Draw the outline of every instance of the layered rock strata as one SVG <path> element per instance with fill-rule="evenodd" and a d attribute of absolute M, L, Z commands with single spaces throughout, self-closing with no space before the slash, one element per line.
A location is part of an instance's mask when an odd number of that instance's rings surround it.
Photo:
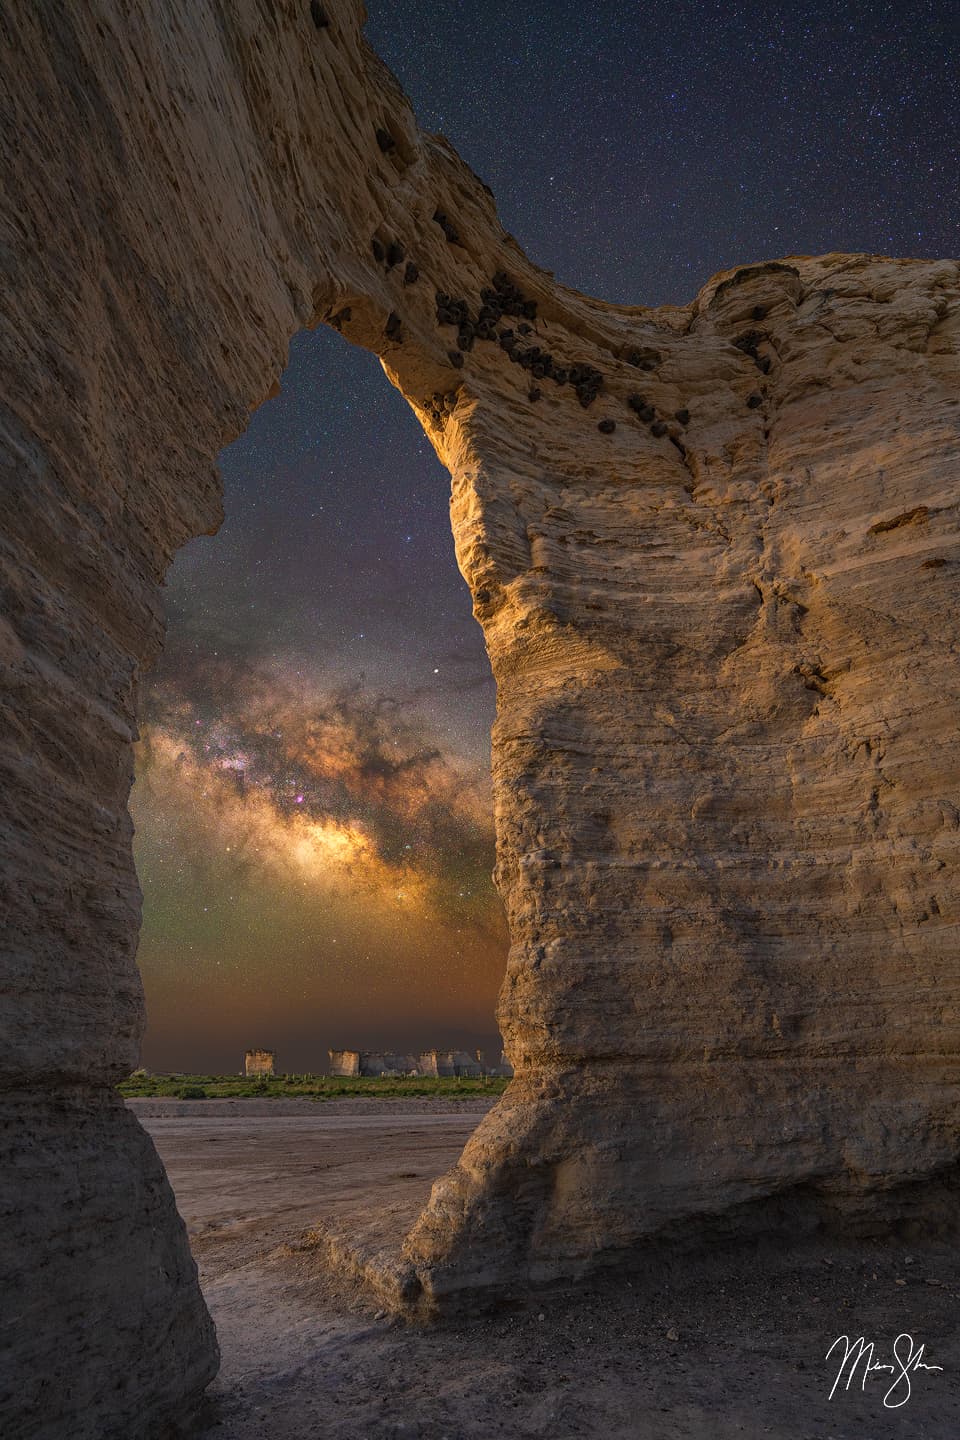
<path fill-rule="evenodd" d="M 455 1291 L 576 1273 L 646 1236 L 800 1191 L 842 1216 L 956 1164 L 958 1083 L 957 477 L 960 454 L 959 265 L 840 254 L 755 265 L 717 277 L 685 308 L 617 308 L 572 293 L 530 263 L 498 223 L 491 195 L 442 138 L 420 133 L 402 91 L 361 39 L 362 9 L 353 0 L 70 3 L 7 12 L 3 44 L 2 591 L 3 989 L 0 1046 L 4 1295 L 1 1412 L 5 1436 L 146 1437 L 178 1417 L 214 1371 L 217 1353 L 180 1222 L 152 1145 L 113 1097 L 113 1084 L 136 1064 L 143 1005 L 134 959 L 140 906 L 128 820 L 138 676 L 162 644 L 162 578 L 177 547 L 221 521 L 216 455 L 277 383 L 293 332 L 325 321 L 380 356 L 451 471 L 453 537 L 499 685 L 494 757 L 499 882 L 513 937 L 499 1020 L 517 1078 L 434 1193 L 390 1281 L 397 1302 L 427 1312 Z"/>

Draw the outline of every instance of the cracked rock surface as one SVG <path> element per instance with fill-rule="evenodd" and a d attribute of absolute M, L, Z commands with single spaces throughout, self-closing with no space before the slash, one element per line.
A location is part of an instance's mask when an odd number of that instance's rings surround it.
<path fill-rule="evenodd" d="M 499 1017 L 517 1079 L 435 1191 L 384 1284 L 396 1305 L 426 1313 L 465 1292 L 578 1274 L 653 1237 L 793 1194 L 816 1217 L 858 1224 L 878 1199 L 956 1165 L 958 1077 L 958 460 L 960 456 L 960 270 L 957 263 L 834 254 L 753 265 L 715 277 L 687 307 L 615 307 L 575 294 L 532 265 L 498 223 L 491 195 L 442 138 L 422 134 L 396 81 L 363 42 L 359 4 L 72 0 L 5 15 L 0 67 L 4 212 L 0 438 L 4 990 L 0 1082 L 4 1086 L 1 1255 L 7 1294 L 0 1413 L 11 1436 L 145 1437 L 185 1408 L 215 1370 L 215 1346 L 183 1231 L 152 1149 L 110 1091 L 136 1063 L 143 1004 L 134 959 L 140 910 L 127 815 L 139 674 L 162 644 L 161 581 L 177 547 L 221 521 L 216 455 L 277 383 L 292 333 L 324 321 L 378 354 L 450 469 L 453 538 L 499 687 L 493 749 L 499 882 L 513 939 Z M 55 1354 L 58 1381 L 36 1389 L 5 1377 L 46 1375 Z"/>

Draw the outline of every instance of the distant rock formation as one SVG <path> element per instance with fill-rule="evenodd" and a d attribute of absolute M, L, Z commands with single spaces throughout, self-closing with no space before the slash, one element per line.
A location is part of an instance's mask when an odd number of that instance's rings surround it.
<path fill-rule="evenodd" d="M 486 1067 L 483 1052 L 426 1050 L 418 1055 L 381 1052 L 330 1049 L 328 1053 L 330 1075 L 347 1078 L 387 1076 L 462 1077 L 498 1076 L 503 1075 L 512 1076 L 513 1070 L 503 1054 L 499 1065 Z"/>
<path fill-rule="evenodd" d="M 328 1051 L 330 1074 L 334 1076 L 346 1078 L 359 1078 L 361 1071 L 361 1052 L 349 1050 L 332 1050 Z"/>
<path fill-rule="evenodd" d="M 254 1077 L 272 1077 L 275 1072 L 275 1052 L 262 1049 L 252 1049 L 245 1053 L 244 1073 L 247 1078 Z"/>
<path fill-rule="evenodd" d="M 5 104 L 2 391 L 3 941 L 2 1293 L 17 1297 L 5 1320 L 0 1427 L 7 1436 L 146 1437 L 185 1413 L 216 1368 L 216 1345 L 172 1195 L 152 1146 L 113 1088 L 136 1065 L 143 1010 L 135 959 L 140 904 L 128 816 L 138 676 L 163 643 L 162 578 L 177 547 L 221 521 L 216 455 L 275 386 L 295 331 L 324 320 L 379 355 L 451 472 L 455 549 L 485 635 L 499 694 L 493 753 L 500 886 L 513 940 L 498 1018 L 517 1077 L 434 1192 L 395 1269 L 394 1304 L 428 1311 L 460 1291 L 580 1273 L 666 1228 L 773 1223 L 781 1200 L 811 1219 L 907 1209 L 903 1187 L 953 1172 L 958 1155 L 960 743 L 958 728 L 960 281 L 957 263 L 836 255 L 752 265 L 717 276 L 685 307 L 615 307 L 577 295 L 532 265 L 498 223 L 491 195 L 442 138 L 420 133 L 400 87 L 363 42 L 356 0 L 263 6 L 67 0 L 55 9 L 12 7 L 0 59 Z"/>

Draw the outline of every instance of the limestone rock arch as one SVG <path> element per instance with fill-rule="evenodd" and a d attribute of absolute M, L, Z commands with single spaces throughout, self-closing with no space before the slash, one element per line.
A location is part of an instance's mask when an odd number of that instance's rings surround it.
<path fill-rule="evenodd" d="M 498 223 L 491 195 L 443 139 L 420 132 L 400 87 L 363 41 L 357 0 L 71 1 L 11 8 L 3 18 L 2 620 L 3 960 L 3 1234 L 5 1434 L 139 1437 L 185 1413 L 216 1367 L 216 1344 L 162 1166 L 112 1088 L 136 1064 L 143 1003 L 134 960 L 140 905 L 127 811 L 139 675 L 162 644 L 161 580 L 177 547 L 221 521 L 216 456 L 274 385 L 296 330 L 325 321 L 378 354 L 450 470 L 455 549 L 485 634 L 500 696 L 493 744 L 499 879 L 513 938 L 499 1016 L 517 1078 L 434 1195 L 385 1285 L 397 1304 L 428 1311 L 454 1292 L 578 1273 L 650 1236 L 801 1193 L 813 1213 L 858 1214 L 957 1164 L 957 496 L 960 294 L 958 264 L 839 255 L 756 264 L 715 278 L 684 308 L 615 307 L 575 294 L 532 265 Z"/>

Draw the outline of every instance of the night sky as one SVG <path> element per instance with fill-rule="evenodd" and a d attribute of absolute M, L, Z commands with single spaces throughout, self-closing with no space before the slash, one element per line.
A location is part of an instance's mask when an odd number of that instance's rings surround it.
<path fill-rule="evenodd" d="M 324 1069 L 327 1046 L 497 1044 L 494 1008 L 508 940 L 491 879 L 493 844 L 488 768 L 494 694 L 480 630 L 455 563 L 448 516 L 449 481 L 411 413 L 371 357 L 324 328 L 295 337 L 280 395 L 257 411 L 246 434 L 220 456 L 228 517 L 219 534 L 187 545 L 168 576 L 168 648 L 144 687 L 134 811 L 137 865 L 146 900 L 139 956 L 150 1015 L 143 1062 L 158 1069 L 237 1070 L 248 1045 L 276 1047 L 281 1070 Z M 567 284 L 617 303 L 686 303 L 717 269 L 785 255 L 838 250 L 935 257 L 959 255 L 960 5 L 951 0 L 916 3 L 571 3 L 567 0 L 370 0 L 367 35 L 410 95 L 423 128 L 444 132 L 497 196 L 501 218 L 532 258 Z"/>

